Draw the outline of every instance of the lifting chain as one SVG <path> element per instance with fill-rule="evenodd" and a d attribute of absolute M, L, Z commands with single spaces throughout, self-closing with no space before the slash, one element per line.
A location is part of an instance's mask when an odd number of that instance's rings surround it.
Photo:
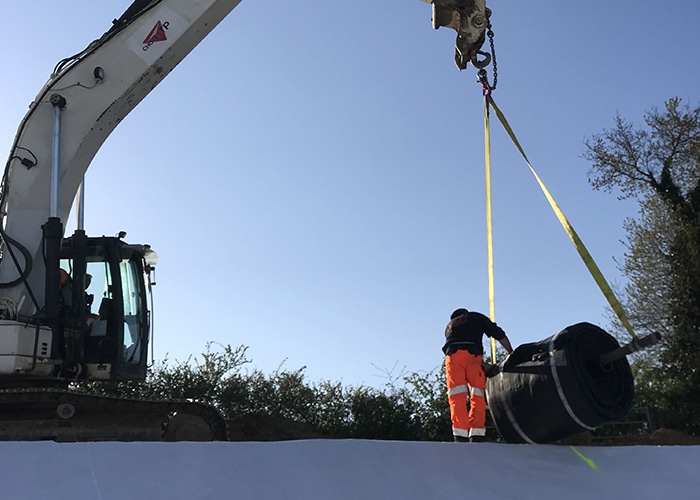
<path fill-rule="evenodd" d="M 478 82 L 482 84 L 484 95 L 490 95 L 493 90 L 495 90 L 498 82 L 498 73 L 496 55 L 494 40 L 494 34 L 490 20 L 491 10 L 487 8 L 486 11 L 486 19 L 487 35 L 489 42 L 491 54 L 486 53 L 479 51 L 480 54 L 487 56 L 486 61 L 491 60 L 493 64 L 493 85 L 489 84 L 487 72 L 482 65 L 477 74 L 478 78 Z"/>

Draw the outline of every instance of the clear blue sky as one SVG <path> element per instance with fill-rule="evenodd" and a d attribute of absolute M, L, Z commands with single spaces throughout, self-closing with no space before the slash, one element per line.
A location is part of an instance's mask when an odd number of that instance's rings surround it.
<path fill-rule="evenodd" d="M 150 243 L 160 256 L 155 313 L 155 357 L 182 360 L 202 352 L 207 341 L 248 346 L 253 366 L 269 373 L 280 365 L 291 370 L 306 366 L 308 379 L 380 385 L 389 371 L 428 371 L 440 366 L 444 326 L 451 311 L 459 306 L 488 313 L 484 179 L 483 102 L 473 67 L 459 73 L 453 63 L 455 32 L 431 29 L 431 6 L 416 0 L 337 2 L 322 1 L 246 0 L 121 124 L 100 151 L 87 175 L 87 232 L 112 235 L 123 229 L 132 243 Z M 675 95 L 697 105 L 700 4 L 694 1 L 600 0 L 582 2 L 491 0 L 500 81 L 493 98 L 508 118 L 532 162 L 612 285 L 625 283 L 614 261 L 623 257 L 623 220 L 636 214 L 636 205 L 592 190 L 587 182 L 588 163 L 582 159 L 585 138 L 612 125 L 615 112 L 639 124 L 644 111 Z M 492 134 L 496 318 L 515 344 L 538 341 L 580 320 L 608 326 L 605 302 L 519 155 L 494 119 Z M 58 60 L 80 51 L 128 7 L 131 1 L 39 0 L 4 4 L 0 25 L 3 65 L 0 149 L 8 152 L 19 122 Z"/>

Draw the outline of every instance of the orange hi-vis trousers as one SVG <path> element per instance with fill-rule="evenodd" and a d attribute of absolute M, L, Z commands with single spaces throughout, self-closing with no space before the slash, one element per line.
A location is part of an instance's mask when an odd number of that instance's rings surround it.
<path fill-rule="evenodd" d="M 486 409 L 485 392 L 486 378 L 482 366 L 482 356 L 472 354 L 465 350 L 459 350 L 445 357 L 447 390 L 451 416 L 453 435 L 466 438 L 474 436 L 485 436 L 485 427 Z M 469 411 L 467 407 L 467 393 L 470 397 Z"/>

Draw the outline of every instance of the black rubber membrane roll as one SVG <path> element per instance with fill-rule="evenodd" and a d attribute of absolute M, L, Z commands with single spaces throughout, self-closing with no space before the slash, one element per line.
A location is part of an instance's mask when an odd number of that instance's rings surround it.
<path fill-rule="evenodd" d="M 515 349 L 511 355 L 499 365 L 500 373 L 487 379 L 486 391 L 489 410 L 497 429 L 504 440 L 510 443 L 547 443 L 623 419 L 631 408 L 633 396 L 633 376 L 628 362 L 624 357 L 606 366 L 601 366 L 599 356 L 621 347 L 614 338 L 598 326 L 585 322 L 570 326 L 553 336 L 536 343 L 524 344 Z"/>

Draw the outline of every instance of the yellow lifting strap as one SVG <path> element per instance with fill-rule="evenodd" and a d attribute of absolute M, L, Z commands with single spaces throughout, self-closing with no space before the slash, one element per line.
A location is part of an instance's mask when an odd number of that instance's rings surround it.
<path fill-rule="evenodd" d="M 490 133 L 489 110 L 487 101 L 485 101 L 484 113 L 485 135 L 485 158 L 486 200 L 487 249 L 488 292 L 489 296 L 489 311 L 490 319 L 495 323 L 495 296 L 493 246 L 492 215 L 491 186 L 490 143 Z M 491 363 L 496 363 L 496 342 L 494 338 L 490 338 Z"/>
<path fill-rule="evenodd" d="M 490 159 L 490 139 L 489 106 L 493 107 L 497 117 L 527 164 L 556 215 L 590 273 L 601 290 L 617 317 L 633 338 L 637 338 L 623 308 L 595 262 L 578 235 L 532 166 L 506 119 L 489 94 L 485 94 L 485 119 L 486 167 L 487 211 L 487 225 L 489 284 L 489 299 L 491 319 L 495 321 L 492 242 Z M 491 339 L 492 362 L 495 362 L 495 341 Z"/>

